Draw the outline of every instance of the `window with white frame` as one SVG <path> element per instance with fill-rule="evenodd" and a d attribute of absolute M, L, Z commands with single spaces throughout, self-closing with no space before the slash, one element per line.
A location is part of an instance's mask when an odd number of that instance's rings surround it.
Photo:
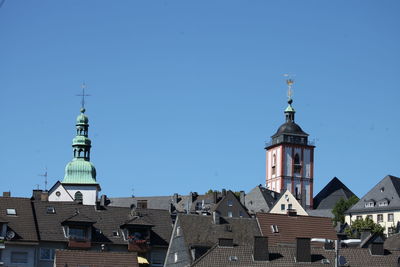
<path fill-rule="evenodd" d="M 378 214 L 377 217 L 377 222 L 383 222 L 383 214 Z"/>
<path fill-rule="evenodd" d="M 356 215 L 356 220 L 362 220 L 363 219 L 362 216 L 358 215 L 357 217 Z"/>
<path fill-rule="evenodd" d="M 40 248 L 40 260 L 48 260 L 50 261 L 54 260 L 55 250 L 56 249 L 48 248 Z"/>
<path fill-rule="evenodd" d="M 387 218 L 388 222 L 394 222 L 394 214 L 392 213 L 390 213 L 386 216 L 389 216 Z"/>
<path fill-rule="evenodd" d="M 228 211 L 228 217 L 233 217 L 233 215 L 232 211 Z"/>
<path fill-rule="evenodd" d="M 375 202 L 374 201 L 370 201 L 365 203 L 365 207 L 369 208 L 370 207 L 374 207 L 375 206 Z"/>
<path fill-rule="evenodd" d="M 284 211 L 285 209 L 285 204 L 281 204 L 281 211 Z"/>
<path fill-rule="evenodd" d="M 28 263 L 28 252 L 14 251 L 12 251 L 11 254 L 11 263 Z"/>
<path fill-rule="evenodd" d="M 378 205 L 382 207 L 383 206 L 388 206 L 388 201 L 387 200 L 384 200 L 380 201 Z"/>
<path fill-rule="evenodd" d="M 367 215 L 366 218 L 372 220 L 373 220 L 373 215 Z"/>
<path fill-rule="evenodd" d="M 7 208 L 6 210 L 6 214 L 9 215 L 17 215 L 16 210 L 17 209 L 11 208 Z"/>

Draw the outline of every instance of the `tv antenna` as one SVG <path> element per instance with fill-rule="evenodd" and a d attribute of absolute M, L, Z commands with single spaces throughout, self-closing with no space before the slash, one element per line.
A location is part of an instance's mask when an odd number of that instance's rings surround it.
<path fill-rule="evenodd" d="M 48 183 L 47 179 L 48 175 L 47 168 L 46 166 L 44 174 L 40 174 L 37 176 L 41 176 L 44 177 L 45 181 L 44 180 L 45 184 L 45 191 L 47 191 L 47 183 Z"/>

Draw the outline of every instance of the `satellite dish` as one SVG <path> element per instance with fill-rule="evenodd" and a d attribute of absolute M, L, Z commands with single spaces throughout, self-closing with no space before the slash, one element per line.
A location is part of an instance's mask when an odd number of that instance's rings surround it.
<path fill-rule="evenodd" d="M 9 240 L 13 239 L 15 236 L 15 232 L 10 230 L 6 232 L 6 239 Z"/>

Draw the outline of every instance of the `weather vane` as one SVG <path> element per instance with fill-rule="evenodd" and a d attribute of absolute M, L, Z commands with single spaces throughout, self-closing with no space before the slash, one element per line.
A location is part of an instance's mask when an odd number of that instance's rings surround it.
<path fill-rule="evenodd" d="M 293 83 L 294 85 L 294 79 L 291 77 L 294 75 L 285 74 L 284 75 L 286 78 L 286 82 L 288 86 L 288 99 L 291 100 L 293 94 L 292 87 Z"/>
<path fill-rule="evenodd" d="M 77 96 L 81 96 L 82 98 L 81 102 L 82 108 L 83 109 L 84 109 L 85 101 L 85 96 L 90 96 L 89 94 L 85 94 L 86 85 L 84 82 L 81 86 L 82 90 L 82 94 L 75 95 Z"/>

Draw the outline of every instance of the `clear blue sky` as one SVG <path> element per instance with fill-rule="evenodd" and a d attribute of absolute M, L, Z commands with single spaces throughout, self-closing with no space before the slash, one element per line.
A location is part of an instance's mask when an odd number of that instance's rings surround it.
<path fill-rule="evenodd" d="M 88 87 L 87 114 L 90 120 L 90 137 L 92 141 L 92 161 L 96 166 L 103 193 L 109 196 L 130 196 L 133 188 L 135 195 L 170 195 L 175 192 L 186 194 L 193 190 L 203 193 L 209 189 L 249 190 L 259 184 L 265 184 L 265 157 L 264 144 L 283 122 L 286 105 L 286 89 L 283 73 L 295 73 L 294 104 L 296 120 L 316 143 L 315 158 L 315 192 L 319 191 L 335 175 L 360 197 L 388 173 L 400 177 L 399 151 L 400 51 L 400 1 L 233 1 L 98 1 L 34 1 L 6 0 L 0 8 L 0 116 L 1 123 L 0 191 L 11 191 L 13 196 L 29 196 L 38 183 L 43 189 L 43 177 L 39 176 L 47 165 L 50 186 L 63 178 L 65 165 L 72 159 L 71 141 L 75 133 L 75 119 L 80 109 L 80 85 L 84 80 Z"/>

